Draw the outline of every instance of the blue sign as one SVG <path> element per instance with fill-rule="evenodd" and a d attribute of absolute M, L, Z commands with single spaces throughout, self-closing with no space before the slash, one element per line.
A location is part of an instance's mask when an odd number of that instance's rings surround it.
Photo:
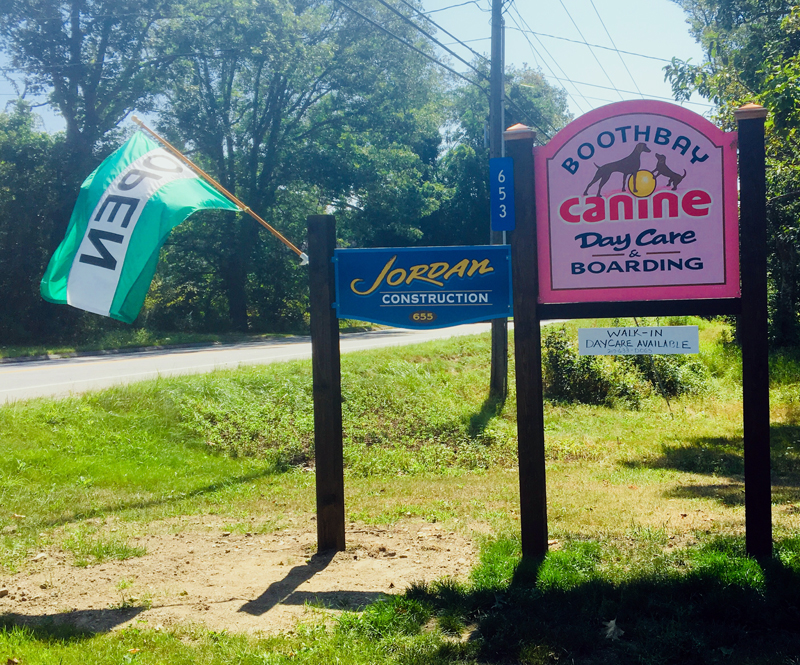
<path fill-rule="evenodd" d="M 515 209 L 513 159 L 508 157 L 490 159 L 490 196 L 491 230 L 496 231 L 510 231 L 515 229 Z"/>
<path fill-rule="evenodd" d="M 507 245 L 487 246 L 357 249 L 336 249 L 335 253 L 337 316 L 405 328 L 431 329 L 512 316 L 510 250 Z"/>

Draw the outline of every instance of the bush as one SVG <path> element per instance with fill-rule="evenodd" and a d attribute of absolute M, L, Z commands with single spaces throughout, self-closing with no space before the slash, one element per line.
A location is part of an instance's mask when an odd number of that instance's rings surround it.
<path fill-rule="evenodd" d="M 663 397 L 668 398 L 692 394 L 702 394 L 709 389 L 710 373 L 704 364 L 695 357 L 683 355 L 662 355 L 646 356 L 625 356 L 650 383 L 655 391 Z"/>
<path fill-rule="evenodd" d="M 633 366 L 626 366 L 609 358 L 594 356 L 579 356 L 575 342 L 569 336 L 565 327 L 546 330 L 543 341 L 543 371 L 544 395 L 550 399 L 599 405 L 613 406 L 623 404 L 636 409 L 641 405 L 642 398 L 650 393 L 650 388 Z"/>
<path fill-rule="evenodd" d="M 640 407 L 642 399 L 652 394 L 668 398 L 707 392 L 710 384 L 710 371 L 697 357 L 678 355 L 579 356 L 576 341 L 564 327 L 546 330 L 543 340 L 543 375 L 545 396 L 551 399 L 597 405 Z"/>

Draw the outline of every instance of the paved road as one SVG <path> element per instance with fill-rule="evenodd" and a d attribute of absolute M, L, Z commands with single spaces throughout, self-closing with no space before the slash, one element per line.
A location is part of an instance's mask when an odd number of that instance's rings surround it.
<path fill-rule="evenodd" d="M 2 364 L 0 368 L 0 403 L 40 397 L 56 397 L 159 377 L 235 368 L 242 365 L 263 364 L 311 357 L 310 337 L 293 337 L 270 341 L 263 341 L 213 347 L 173 349 Z M 416 343 L 455 336 L 477 334 L 488 331 L 491 327 L 487 322 L 426 331 L 386 330 L 341 335 L 341 349 L 343 353 L 388 346 Z"/>

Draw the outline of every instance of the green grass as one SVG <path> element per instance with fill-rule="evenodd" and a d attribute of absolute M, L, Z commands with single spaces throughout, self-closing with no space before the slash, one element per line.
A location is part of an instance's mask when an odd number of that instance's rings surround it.
<path fill-rule="evenodd" d="M 331 624 L 301 624 L 296 631 L 267 639 L 205 630 L 200 626 L 177 627 L 164 632 L 141 625 L 106 634 L 82 634 L 53 624 L 24 629 L 7 620 L 0 634 L 0 653 L 23 663 L 296 663 L 527 663 L 704 664 L 709 663 L 794 664 L 800 651 L 800 627 L 796 600 L 800 591 L 800 537 L 778 542 L 774 559 L 760 564 L 745 555 L 742 538 L 711 538 L 693 548 L 667 551 L 664 539 L 656 532 L 635 548 L 610 538 L 601 541 L 567 540 L 540 562 L 520 562 L 519 537 L 512 534 L 490 538 L 483 545 L 481 559 L 468 581 L 446 579 L 413 585 L 405 594 L 374 603 L 361 613 L 344 613 Z"/>
<path fill-rule="evenodd" d="M 71 532 L 62 543 L 62 547 L 72 553 L 74 557 L 74 566 L 85 567 L 103 563 L 110 560 L 124 560 L 146 555 L 146 548 L 129 544 L 127 539 L 115 536 L 107 537 L 96 535 L 93 529 L 80 528 Z"/>
<path fill-rule="evenodd" d="M 667 402 L 653 393 L 645 397 L 637 410 L 565 403 L 545 404 L 549 531 L 555 543 L 542 563 L 520 565 L 514 389 L 504 404 L 487 400 L 489 347 L 487 335 L 342 357 L 344 405 L 347 518 L 356 522 L 387 525 L 422 519 L 466 532 L 482 532 L 481 560 L 468 581 L 438 580 L 327 623 L 301 625 L 295 632 L 266 639 L 208 631 L 201 626 L 154 630 L 145 623 L 107 634 L 81 634 L 52 623 L 24 629 L 7 616 L 0 638 L 0 656 L 26 663 L 586 663 L 724 663 L 797 665 L 800 661 L 800 536 L 800 361 L 790 352 L 772 357 L 772 412 L 773 518 L 777 544 L 775 558 L 759 563 L 744 555 L 740 360 L 721 323 L 701 321 L 701 360 L 708 371 L 708 390 Z M 229 531 L 273 533 L 314 514 L 313 415 L 308 361 L 143 383 L 59 401 L 39 400 L 0 407 L 0 563 L 6 572 L 25 571 L 31 552 L 57 546 L 71 553 L 73 565 L 92 565 L 109 559 L 142 556 L 137 535 L 185 529 L 187 517 L 211 515 Z M 124 584 L 120 585 L 120 611 L 132 607 Z M 605 637 L 611 625 L 625 631 L 617 640 Z"/>
<path fill-rule="evenodd" d="M 321 624 L 303 624 L 290 634 L 261 639 L 222 631 L 210 631 L 198 625 L 180 627 L 168 631 L 148 629 L 143 625 L 101 635 L 88 634 L 57 626 L 23 628 L 6 621 L 0 630 L 0 652 L 5 657 L 18 659 L 20 663 L 64 665 L 88 665 L 114 663 L 143 663 L 253 665 L 285 663 L 350 663 L 354 664 L 474 662 L 471 656 L 479 651 L 476 644 L 457 644 L 438 631 L 424 630 L 424 624 L 433 615 L 430 606 L 410 598 L 397 597 L 371 605 L 362 613 L 345 613 L 331 628 Z"/>
<path fill-rule="evenodd" d="M 90 335 L 79 341 L 45 343 L 25 346 L 13 345 L 0 346 L 0 358 L 12 358 L 72 354 L 80 352 L 86 352 L 141 348 L 146 347 L 164 347 L 188 344 L 213 344 L 236 343 L 282 337 L 278 335 L 217 334 L 197 333 L 164 332 L 126 327 L 100 334 Z"/>
<path fill-rule="evenodd" d="M 181 515 L 220 514 L 233 529 L 269 531 L 286 527 L 288 517 L 313 511 L 313 475 L 302 470 L 313 461 L 313 415 L 309 361 L 147 382 L 58 401 L 39 400 L 0 407 L 0 565 L 14 571 L 45 534 L 91 519 L 121 518 L 124 537 L 140 532 L 142 523 Z M 499 527 L 510 519 L 504 507 L 517 501 L 512 474 L 502 481 L 502 501 L 484 501 L 483 489 L 467 482 L 482 507 L 461 501 L 450 483 L 446 499 L 432 497 L 426 478 L 465 476 L 516 467 L 516 406 L 513 388 L 505 405 L 487 400 L 489 353 L 486 335 L 342 357 L 347 489 L 359 497 L 349 516 L 362 521 L 392 523 L 410 514 L 432 520 L 481 519 Z M 588 535 L 657 512 L 664 503 L 663 483 L 669 481 L 674 499 L 692 495 L 733 508 L 731 522 L 741 508 L 741 404 L 736 398 L 736 354 L 716 341 L 724 327 L 703 321 L 703 362 L 713 366 L 724 353 L 735 369 L 716 373 L 708 393 L 667 402 L 653 395 L 637 411 L 576 404 L 545 405 L 546 446 L 550 492 L 560 503 L 550 511 L 553 526 Z M 773 389 L 773 459 L 779 502 L 789 507 L 796 499 L 800 440 L 798 388 L 787 365 Z M 640 488 L 637 497 L 606 496 L 607 488 L 632 486 Z M 395 478 L 388 496 L 368 496 L 383 477 Z M 605 501 L 612 509 L 587 515 L 586 507 Z M 415 478 L 396 492 L 391 489 L 403 477 Z"/>
<path fill-rule="evenodd" d="M 405 595 L 429 606 L 434 612 L 475 624 L 480 637 L 481 662 L 557 663 L 791 663 L 800 652 L 800 638 L 796 600 L 800 585 L 800 538 L 779 542 L 775 559 L 761 564 L 746 556 L 742 538 L 712 538 L 695 547 L 668 552 L 666 537 L 647 540 L 634 551 L 611 539 L 600 541 L 569 540 L 539 563 L 520 564 L 519 540 L 514 535 L 488 541 L 470 582 L 458 585 L 448 581 L 417 585 Z M 611 620 L 624 633 L 616 639 L 606 637 Z"/>

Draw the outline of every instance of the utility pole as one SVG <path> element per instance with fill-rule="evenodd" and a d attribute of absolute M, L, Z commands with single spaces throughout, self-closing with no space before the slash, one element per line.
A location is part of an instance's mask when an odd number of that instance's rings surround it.
<path fill-rule="evenodd" d="M 490 158 L 504 157 L 503 140 L 504 69 L 503 17 L 502 19 L 503 0 L 492 0 L 491 53 L 490 95 Z M 502 400 L 506 399 L 508 383 L 508 319 L 493 319 L 491 330 L 491 352 L 490 397 Z M 504 232 L 490 231 L 490 244 L 504 244 Z"/>

